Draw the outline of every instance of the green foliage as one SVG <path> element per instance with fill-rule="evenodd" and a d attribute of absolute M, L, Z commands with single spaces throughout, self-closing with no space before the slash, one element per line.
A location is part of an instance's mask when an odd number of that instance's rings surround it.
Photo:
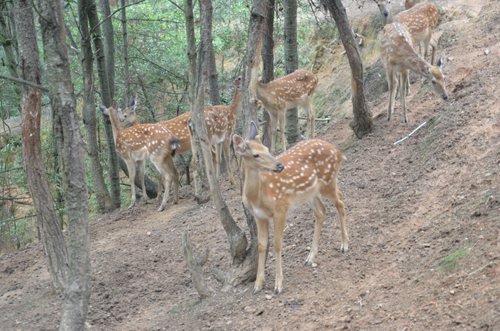
<path fill-rule="evenodd" d="M 455 253 L 447 256 L 437 263 L 436 268 L 437 269 L 441 269 L 446 273 L 450 272 L 456 269 L 460 266 L 460 264 L 459 260 L 464 257 L 469 253 L 466 249 L 461 249 Z"/>

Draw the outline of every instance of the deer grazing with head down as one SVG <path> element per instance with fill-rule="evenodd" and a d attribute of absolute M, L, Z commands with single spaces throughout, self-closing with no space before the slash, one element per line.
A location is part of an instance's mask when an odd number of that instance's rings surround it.
<path fill-rule="evenodd" d="M 241 111 L 241 76 L 235 80 L 235 93 L 234 98 L 231 104 L 227 106 L 222 105 L 214 106 L 205 106 L 204 111 L 205 123 L 208 136 L 208 140 L 211 144 L 215 167 L 217 180 L 219 180 L 221 159 L 221 155 L 223 150 L 227 166 L 230 181 L 234 186 L 234 180 L 230 164 L 230 152 L 231 136 L 236 124 L 236 119 Z M 193 168 L 194 175 L 195 191 L 197 194 L 197 182 L 196 184 L 197 173 L 195 168 Z M 193 161 L 195 156 L 195 146 L 192 137 L 191 141 L 193 152 Z M 188 126 L 192 135 L 193 123 L 189 120 Z M 195 161 L 192 166 L 195 167 Z"/>
<path fill-rule="evenodd" d="M 178 173 L 172 158 L 175 154 L 176 150 L 180 148 L 180 140 L 172 134 L 172 132 L 163 126 L 156 124 L 143 124 L 134 126 L 124 130 L 120 130 L 120 122 L 118 114 L 121 113 L 115 101 L 112 107 L 108 108 L 104 106 L 100 106 L 101 111 L 106 115 L 110 117 L 113 131 L 113 135 L 117 153 L 125 160 L 128 170 L 131 183 L 131 203 L 129 208 L 134 207 L 136 200 L 134 180 L 135 178 L 135 168 L 137 164 L 140 179 L 142 186 L 142 203 L 148 202 L 144 181 L 145 163 L 146 159 L 150 159 L 157 169 L 162 175 L 164 179 L 164 184 L 166 188 L 170 187 L 170 183 L 174 181 L 174 203 L 178 203 Z M 168 189 L 166 191 L 158 211 L 162 211 L 165 207 L 168 199 Z M 136 108 L 136 100 L 134 96 L 127 107 Z"/>
<path fill-rule="evenodd" d="M 402 12 L 392 18 L 390 0 L 375 0 L 384 19 L 384 25 L 386 25 L 394 22 L 398 22 L 406 27 L 411 35 L 414 44 L 420 44 L 422 42 L 424 45 L 424 59 L 426 59 L 429 48 L 430 45 L 432 49 L 431 65 L 434 63 L 435 52 L 437 45 L 437 41 L 433 37 L 433 32 L 438 23 L 439 15 L 439 11 L 433 4 L 427 3 L 423 3 L 416 5 L 410 9 Z"/>
<path fill-rule="evenodd" d="M 257 294 L 263 287 L 268 240 L 269 222 L 272 217 L 274 224 L 274 246 L 276 253 L 276 273 L 274 293 L 279 295 L 283 290 L 283 277 L 281 261 L 281 254 L 286 215 L 290 208 L 306 202 L 315 214 L 315 230 L 310 252 L 304 264 L 311 266 L 318 252 L 319 239 L 325 215 L 326 210 L 321 198 L 323 196 L 334 202 L 339 213 L 342 239 L 341 246 L 341 251 L 346 252 L 348 248 L 348 237 L 345 222 L 345 212 L 343 200 L 343 195 L 337 187 L 337 177 L 341 163 L 345 158 L 341 151 L 335 146 L 325 141 L 317 139 L 302 141 L 276 158 L 272 156 L 267 148 L 261 144 L 256 125 L 252 121 L 251 126 L 250 140 L 246 141 L 237 135 L 233 136 L 234 147 L 237 155 L 242 157 L 242 168 L 245 174 L 242 199 L 245 206 L 255 216 L 258 233 L 258 251 L 259 251 L 257 276 L 253 292 Z"/>
<path fill-rule="evenodd" d="M 306 136 L 307 139 L 314 138 L 315 112 L 312 106 L 312 100 L 318 81 L 317 76 L 305 69 L 300 69 L 288 75 L 265 84 L 257 82 L 256 87 L 256 96 L 263 104 L 270 114 L 271 140 L 271 153 L 275 153 L 275 144 L 278 121 L 279 123 L 282 140 L 282 145 L 284 152 L 286 149 L 286 137 L 285 133 L 286 111 L 297 106 L 302 106 L 306 114 L 307 123 Z"/>
<path fill-rule="evenodd" d="M 435 67 L 423 59 L 414 51 L 411 36 L 408 30 L 401 23 L 393 23 L 385 26 L 383 32 L 380 42 L 380 51 L 382 60 L 386 69 L 389 86 L 389 107 L 387 113 L 390 122 L 393 111 L 397 84 L 399 84 L 403 115 L 403 123 L 407 123 L 406 107 L 405 103 L 406 89 L 406 83 L 410 70 L 428 79 L 431 83 L 432 87 L 444 100 L 448 100 L 448 96 L 445 85 L 445 78 L 442 71 L 445 63 L 445 53 L 443 52 L 440 59 Z"/>

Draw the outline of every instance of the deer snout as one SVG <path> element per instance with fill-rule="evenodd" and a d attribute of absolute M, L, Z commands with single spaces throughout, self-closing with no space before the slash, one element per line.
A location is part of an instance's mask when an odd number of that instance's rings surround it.
<path fill-rule="evenodd" d="M 388 17 L 389 13 L 386 9 L 384 12 L 384 16 L 387 17 Z"/>
<path fill-rule="evenodd" d="M 442 96 L 444 100 L 447 100 L 448 99 L 448 95 L 444 95 Z"/>
<path fill-rule="evenodd" d="M 284 165 L 283 164 L 279 162 L 277 165 L 275 170 L 274 171 L 275 173 L 279 173 L 284 169 Z"/>

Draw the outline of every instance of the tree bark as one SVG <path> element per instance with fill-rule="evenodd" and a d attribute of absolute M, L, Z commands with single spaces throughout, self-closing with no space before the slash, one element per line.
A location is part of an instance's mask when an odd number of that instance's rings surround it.
<path fill-rule="evenodd" d="M 194 91 L 196 86 L 197 72 L 197 63 L 196 42 L 194 30 L 194 23 L 193 4 L 192 0 L 184 0 L 184 13 L 186 24 L 187 51 L 188 65 L 188 88 L 189 102 L 192 107 L 194 100 Z"/>
<path fill-rule="evenodd" d="M 13 39 L 8 27 L 7 23 L 4 18 L 3 14 L 0 14 L 0 42 L 4 50 L 5 55 L 6 65 L 8 67 L 9 73 L 12 77 L 18 77 L 17 62 L 14 50 L 13 43 Z M 21 97 L 21 93 L 20 88 L 18 84 L 13 83 L 12 85 L 17 101 L 19 101 Z M 5 3 L 0 4 L 0 10 L 7 11 L 8 9 Z M 0 117 L 5 119 L 9 117 L 9 114 L 4 114 L 0 113 Z"/>
<path fill-rule="evenodd" d="M 275 0 L 270 0 L 267 9 L 267 16 L 266 25 L 263 36 L 263 43 L 261 55 L 263 64 L 262 83 L 265 84 L 273 80 L 274 80 L 274 40 L 273 36 L 274 30 L 274 20 Z M 270 116 L 267 110 L 263 110 L 263 119 L 266 123 L 262 127 L 263 138 L 262 141 L 266 147 L 270 148 L 272 138 L 271 133 Z"/>
<path fill-rule="evenodd" d="M 126 8 L 127 0 L 121 0 L 121 6 L 125 8 L 123 8 L 121 13 L 122 33 L 123 45 L 124 69 L 124 79 L 125 89 L 123 99 L 126 101 L 130 100 L 131 96 L 130 87 L 129 62 L 128 51 L 128 36 L 127 27 Z"/>
<path fill-rule="evenodd" d="M 208 259 L 209 251 L 208 246 L 203 255 L 204 256 L 195 255 L 193 251 L 191 246 L 191 242 L 189 234 L 187 232 L 183 234 L 182 241 L 183 250 L 185 259 L 190 271 L 192 282 L 199 294 L 201 299 L 209 297 L 213 291 L 209 287 L 206 282 L 202 274 L 202 268 Z"/>
<path fill-rule="evenodd" d="M 346 52 L 350 64 L 352 80 L 352 99 L 354 118 L 349 124 L 359 139 L 372 131 L 373 125 L 372 113 L 369 109 L 368 104 L 364 95 L 363 70 L 363 64 L 361 55 L 351 27 L 349 23 L 345 9 L 340 0 L 321 0 L 323 4 L 331 14 L 335 21 L 339 31 L 339 34 Z"/>
<path fill-rule="evenodd" d="M 41 92 L 37 89 L 24 85 L 20 87 L 21 95 L 22 123 L 22 144 L 24 163 L 24 169 L 39 225 L 41 229 L 43 246 L 49 272 L 51 276 L 53 289 L 57 292 L 61 292 L 68 286 L 69 271 L 67 246 L 60 226 L 57 220 L 57 216 L 51 196 L 50 190 L 42 157 L 41 140 L 40 136 L 41 128 Z M 41 85 L 42 77 L 32 5 L 30 0 L 15 0 L 15 14 L 20 33 L 18 35 L 20 71 L 20 78 Z"/>
<path fill-rule="evenodd" d="M 84 123 L 87 137 L 87 154 L 89 158 L 89 168 L 91 173 L 91 177 L 100 213 L 105 213 L 114 210 L 115 206 L 108 191 L 103 174 L 103 170 L 99 158 L 97 135 L 97 122 L 95 113 L 96 105 L 95 107 L 94 89 L 93 60 L 87 12 L 85 4 L 85 0 L 79 0 L 78 5 L 78 13 L 80 26 L 81 40 L 81 53 L 80 60 L 82 67 L 84 88 L 83 97 L 84 103 L 82 113 Z"/>
<path fill-rule="evenodd" d="M 63 190 L 66 198 L 67 222 L 69 253 L 69 281 L 65 293 L 65 300 L 61 317 L 60 330 L 84 330 L 90 295 L 91 283 L 90 234 L 88 223 L 88 193 L 84 155 L 84 143 L 79 127 L 79 119 L 76 110 L 76 100 L 71 77 L 67 46 L 65 40 L 62 4 L 60 0 L 38 0 L 38 9 L 43 42 L 44 58 L 48 85 L 50 90 L 51 102 L 55 118 L 60 124 L 61 131 L 56 132 L 61 138 L 63 144 L 62 157 Z"/>
<path fill-rule="evenodd" d="M 110 90 L 109 81 L 107 72 L 105 56 L 100 27 L 98 26 L 99 22 L 95 0 L 85 0 L 86 2 L 87 13 L 91 29 L 91 37 L 94 42 L 94 44 L 97 68 L 102 101 L 106 107 L 111 107 L 113 99 Z M 108 149 L 108 156 L 111 197 L 116 208 L 120 208 L 121 202 L 119 174 L 119 158 L 116 152 L 115 147 L 111 124 L 108 116 L 101 116 L 103 121 Z"/>
<path fill-rule="evenodd" d="M 297 0 L 284 0 L 284 13 L 285 17 L 284 26 L 284 48 L 285 68 L 286 74 L 290 74 L 298 69 L 297 33 Z M 288 144 L 292 144 L 301 140 L 301 136 L 298 121 L 298 108 L 296 107 L 286 111 L 286 136 Z"/>
<path fill-rule="evenodd" d="M 114 87 L 115 69 L 115 56 L 114 33 L 113 28 L 112 19 L 108 19 L 102 23 L 104 40 L 104 47 L 106 67 L 106 73 L 107 73 L 110 96 L 112 100 L 114 99 L 115 85 Z M 111 15 L 109 0 L 99 0 L 99 4 L 101 9 L 102 16 L 107 17 Z M 128 98 L 124 100 L 128 103 Z"/>

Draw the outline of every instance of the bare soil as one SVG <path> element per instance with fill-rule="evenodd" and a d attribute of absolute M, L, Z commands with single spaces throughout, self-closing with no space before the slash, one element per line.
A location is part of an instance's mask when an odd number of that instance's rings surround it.
<path fill-rule="evenodd" d="M 445 30 L 439 47 L 446 50 L 448 61 L 445 70 L 450 100 L 444 101 L 418 79 L 413 83 L 408 104 L 409 124 L 403 124 L 399 102 L 393 122 L 386 122 L 387 92 L 370 99 L 375 122 L 374 132 L 362 140 L 356 139 L 348 126 L 351 115 L 326 125 L 319 137 L 342 147 L 347 158 L 340 171 L 339 187 L 344 194 L 350 243 L 348 253 L 340 254 L 340 229 L 336 210 L 330 201 L 326 201 L 328 211 L 320 242 L 320 251 L 314 267 L 303 267 L 313 235 L 314 215 L 305 204 L 289 213 L 284 234 L 284 294 L 273 296 L 275 261 L 272 239 L 264 290 L 256 295 L 251 294 L 253 285 L 248 283 L 224 293 L 209 272 L 212 267 L 227 269 L 229 262 L 227 239 L 212 202 L 199 207 L 189 196 L 190 187 L 182 187 L 180 203 L 158 213 L 154 204 L 120 210 L 91 220 L 93 279 L 87 330 L 500 330 L 500 103 L 498 92 L 500 73 L 500 4 L 496 1 L 476 1 L 442 1 L 446 15 L 440 28 Z M 17 252 L 0 256 L 0 330 L 53 330 L 58 327 L 63 297 L 51 294 L 41 243 L 35 243 Z M 210 256 L 203 272 L 215 294 L 200 302 L 181 251 L 181 235 L 187 231 L 198 252 L 210 247 Z M 222 179 L 223 195 L 242 228 L 246 228 L 238 186 L 230 186 L 226 177 Z M 403 142 L 393 145 L 425 121 L 424 126 Z"/>

